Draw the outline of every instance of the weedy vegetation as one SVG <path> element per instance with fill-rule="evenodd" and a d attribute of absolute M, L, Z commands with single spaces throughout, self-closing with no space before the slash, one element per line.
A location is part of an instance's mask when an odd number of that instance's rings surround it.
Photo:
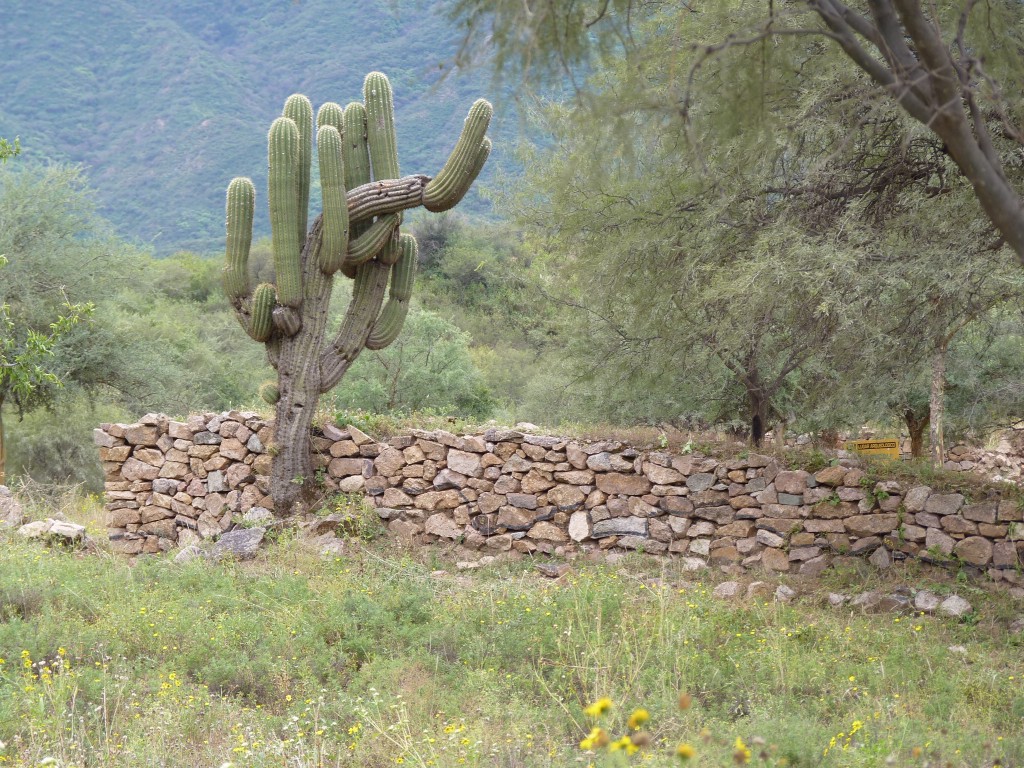
<path fill-rule="evenodd" d="M 0 545 L 0 762 L 6 765 L 117 766 L 466 766 L 769 765 L 775 766 L 1014 765 L 1024 761 L 1021 637 L 1006 629 L 1016 610 L 1009 596 L 966 583 L 928 584 L 928 571 L 914 570 L 887 577 L 850 571 L 830 574 L 795 604 L 776 604 L 770 596 L 736 602 L 714 600 L 711 582 L 674 570 L 674 564 L 636 555 L 615 567 L 581 562 L 557 582 L 542 578 L 526 560 L 461 574 L 438 552 L 424 565 L 382 539 L 352 538 L 346 556 L 323 558 L 285 536 L 250 563 L 174 562 L 162 556 L 131 562 L 114 556 L 44 548 L 5 533 Z M 866 615 L 825 605 L 825 591 L 885 587 L 894 578 L 968 594 L 977 610 L 968 623 L 923 616 Z"/>

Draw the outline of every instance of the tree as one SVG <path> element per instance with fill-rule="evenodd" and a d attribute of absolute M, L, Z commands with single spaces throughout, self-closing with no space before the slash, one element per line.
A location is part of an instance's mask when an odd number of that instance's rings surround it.
<path fill-rule="evenodd" d="M 336 398 L 346 406 L 377 412 L 394 412 L 409 413 L 426 410 L 445 415 L 458 415 L 481 419 L 489 417 L 493 401 L 479 370 L 475 366 L 469 347 L 470 336 L 437 314 L 413 307 L 410 311 L 401 335 L 387 348 L 362 355 L 349 371 L 336 392 Z"/>
<path fill-rule="evenodd" d="M 315 492 L 309 441 L 313 415 L 320 395 L 336 386 L 363 349 L 383 349 L 395 340 L 407 315 L 417 258 L 415 238 L 398 234 L 402 211 L 420 206 L 437 213 L 452 208 L 462 199 L 487 159 L 491 141 L 484 136 L 493 110 L 484 99 L 474 103 L 452 155 L 436 177 L 399 176 L 391 85 L 382 73 L 369 73 L 364 84 L 364 102 L 353 102 L 344 109 L 333 103 L 322 105 L 317 116 L 316 142 L 324 204 L 322 213 L 307 230 L 313 130 L 313 107 L 305 96 L 291 96 L 269 133 L 269 191 L 275 282 L 253 286 L 248 270 L 255 192 L 251 180 L 237 177 L 229 186 L 227 205 L 227 254 L 223 286 L 243 328 L 253 339 L 266 344 L 269 362 L 278 372 L 277 383 L 262 390 L 268 400 L 276 404 L 274 457 L 270 490 L 277 514 L 286 515 Z M 354 279 L 352 299 L 334 339 L 327 339 L 327 318 L 334 273 Z M 390 275 L 388 303 L 381 310 Z"/>
<path fill-rule="evenodd" d="M 1004 97 L 1004 88 L 1019 90 L 1024 80 L 1024 58 L 1021 54 L 1024 7 L 1017 1 L 989 3 L 984 21 L 972 17 L 978 0 L 924 6 L 919 0 L 869 0 L 867 13 L 838 0 L 808 0 L 809 7 L 825 23 L 830 37 L 875 84 L 885 90 L 904 111 L 935 134 L 972 187 L 985 214 L 1024 266 L 1024 198 L 1008 176 L 1005 161 L 997 146 L 997 137 L 1024 149 L 1024 127 L 1013 113 L 1013 102 Z M 1000 82 L 986 63 L 999 48 L 1009 51 L 1012 65 L 1006 81 Z"/>
<path fill-rule="evenodd" d="M 690 54 L 689 61 L 664 72 L 672 86 L 647 108 L 691 120 L 691 106 L 703 100 L 700 71 L 713 58 L 754 47 L 760 55 L 747 63 L 756 68 L 742 79 L 723 84 L 735 98 L 752 75 L 766 81 L 789 72 L 771 71 L 780 64 L 770 49 L 786 37 L 830 39 L 873 84 L 940 140 L 973 189 L 976 199 L 992 225 L 1024 265 L 1024 201 L 1005 149 L 1024 147 L 1024 105 L 1019 94 L 1024 92 L 1024 3 L 1008 0 L 980 4 L 975 0 L 954 0 L 925 4 L 918 0 L 867 0 L 847 3 L 840 0 L 808 0 L 786 3 L 755 4 L 746 2 L 665 4 L 654 0 L 587 0 L 559 5 L 504 0 L 494 3 L 459 0 L 450 13 L 466 29 L 458 64 L 470 65 L 490 49 L 490 61 L 521 78 L 559 71 L 576 82 L 575 72 L 603 59 L 624 57 L 642 80 L 656 70 L 650 58 L 652 28 L 662 41 Z M 796 73 L 798 79 L 814 80 L 823 60 L 811 47 Z M 705 34 L 694 37 L 688 20 L 702 15 Z M 730 94 L 718 88 L 715 99 L 729 98 Z M 762 98 L 752 102 L 765 109 L 770 100 Z M 747 119 L 761 117 L 748 110 Z"/>
<path fill-rule="evenodd" d="M 5 404 L 11 402 L 22 412 L 42 402 L 41 389 L 61 386 L 60 374 L 51 367 L 54 347 L 80 320 L 92 311 L 94 305 L 66 303 L 65 307 L 67 314 L 58 316 L 45 333 L 29 328 L 19 328 L 12 317 L 9 305 L 0 303 L 0 484 L 4 484 L 6 472 L 5 434 L 2 411 Z M 0 268 L 6 265 L 8 260 L 0 256 Z"/>
<path fill-rule="evenodd" d="M 21 151 L 20 140 L 16 137 L 13 143 L 2 137 L 0 137 L 0 164 L 6 163 L 7 160 L 20 154 Z"/>
<path fill-rule="evenodd" d="M 4 407 L 13 405 L 20 414 L 52 402 L 56 391 L 71 374 L 57 354 L 61 342 L 66 343 L 78 323 L 92 313 L 94 304 L 78 299 L 75 292 L 67 290 L 60 277 L 51 268 L 56 261 L 66 259 L 65 268 L 73 269 L 95 260 L 97 255 L 90 245 L 73 239 L 93 226 L 91 210 L 78 173 L 66 169 L 52 168 L 44 171 L 28 169 L 0 174 L 0 249 L 4 280 L 0 284 L 0 483 L 6 472 L 6 452 L 2 416 Z M 16 140 L 12 154 L 17 154 L 18 144 Z"/>

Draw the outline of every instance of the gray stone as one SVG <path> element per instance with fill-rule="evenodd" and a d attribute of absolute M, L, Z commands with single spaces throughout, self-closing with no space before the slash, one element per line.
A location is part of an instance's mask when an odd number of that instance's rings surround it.
<path fill-rule="evenodd" d="M 4 526 L 13 528 L 17 528 L 25 523 L 25 516 L 23 507 L 10 490 L 6 486 L 0 485 L 0 526 Z"/>
<path fill-rule="evenodd" d="M 584 511 L 577 511 L 571 515 L 568 526 L 568 532 L 571 539 L 578 542 L 582 541 L 591 536 L 591 528 L 588 514 Z"/>
<path fill-rule="evenodd" d="M 686 485 L 692 493 L 698 493 L 709 489 L 716 483 L 716 478 L 714 474 L 710 473 L 695 473 L 686 478 Z"/>
<path fill-rule="evenodd" d="M 45 536 L 49 531 L 52 524 L 52 520 L 43 520 L 26 523 L 18 528 L 17 533 L 21 536 L 28 539 L 41 538 Z"/>
<path fill-rule="evenodd" d="M 273 522 L 274 516 L 270 510 L 264 507 L 258 506 L 250 508 L 244 515 L 243 520 L 250 525 L 261 525 L 267 523 Z"/>
<path fill-rule="evenodd" d="M 619 517 L 611 518 L 594 523 L 591 535 L 594 539 L 617 535 L 636 535 L 647 536 L 647 519 L 638 517 Z"/>
<path fill-rule="evenodd" d="M 762 529 L 757 531 L 755 537 L 757 542 L 769 547 L 778 548 L 784 546 L 785 540 L 782 536 L 767 530 Z"/>
<path fill-rule="evenodd" d="M 712 596 L 719 599 L 734 599 L 739 596 L 742 588 L 739 582 L 733 581 L 727 581 L 716 586 L 712 592 Z"/>
<path fill-rule="evenodd" d="M 511 506 L 522 509 L 533 510 L 538 507 L 537 497 L 533 494 L 521 493 L 508 493 L 507 500 Z"/>
<path fill-rule="evenodd" d="M 951 555 L 956 541 L 939 529 L 929 527 L 926 531 L 925 544 L 926 550 L 933 551 L 945 555 Z"/>
<path fill-rule="evenodd" d="M 223 439 L 220 435 L 209 431 L 200 431 L 195 434 L 191 441 L 197 445 L 219 445 Z"/>
<path fill-rule="evenodd" d="M 425 532 L 431 534 L 448 539 L 455 539 L 463 534 L 463 528 L 455 523 L 447 514 L 441 513 L 436 513 L 427 518 L 425 525 Z"/>
<path fill-rule="evenodd" d="M 202 548 L 194 543 L 181 548 L 173 559 L 176 564 L 184 564 L 197 559 L 205 558 L 206 554 Z"/>
<path fill-rule="evenodd" d="M 481 458 L 478 454 L 452 449 L 448 451 L 447 460 L 447 464 L 449 469 L 462 475 L 469 476 L 474 476 L 481 467 Z"/>
<path fill-rule="evenodd" d="M 954 618 L 962 618 L 973 611 L 971 604 L 965 599 L 957 595 L 953 595 L 946 598 L 938 607 L 937 612 L 944 615 Z"/>
<path fill-rule="evenodd" d="M 255 557 L 267 531 L 261 527 L 252 528 L 238 528 L 222 534 L 216 543 L 211 554 L 212 558 L 218 561 L 223 559 L 232 558 L 240 560 L 248 560 Z"/>
<path fill-rule="evenodd" d="M 934 593 L 928 590 L 920 590 L 914 597 L 913 603 L 915 610 L 930 614 L 935 612 L 943 600 Z"/>
<path fill-rule="evenodd" d="M 689 553 L 707 557 L 710 553 L 710 539 L 693 539 L 690 543 L 688 550 Z"/>
<path fill-rule="evenodd" d="M 208 473 L 206 480 L 208 492 L 215 493 L 226 492 L 228 488 L 224 473 L 219 470 Z"/>
<path fill-rule="evenodd" d="M 777 492 L 781 493 L 797 495 L 802 494 L 807 487 L 807 483 L 808 473 L 802 470 L 790 471 L 780 471 L 775 477 L 774 482 Z"/>
<path fill-rule="evenodd" d="M 777 494 L 778 504 L 789 506 L 801 506 L 804 502 L 803 496 L 801 495 L 778 492 Z"/>
<path fill-rule="evenodd" d="M 931 487 L 925 486 L 917 486 L 910 489 L 906 494 L 903 501 L 905 509 L 911 513 L 918 513 L 924 511 L 928 499 L 932 491 Z"/>
<path fill-rule="evenodd" d="M 943 516 L 956 514 L 963 506 L 964 502 L 964 496 L 960 494 L 932 494 L 928 499 L 925 505 L 925 511 L 928 513 Z"/>
<path fill-rule="evenodd" d="M 793 589 L 786 585 L 779 585 L 775 592 L 774 598 L 776 602 L 789 603 L 796 597 L 797 593 Z"/>
<path fill-rule="evenodd" d="M 888 549 L 879 546 L 869 558 L 869 562 L 877 568 L 882 570 L 887 569 L 892 566 L 892 559 Z"/>
<path fill-rule="evenodd" d="M 991 561 L 993 553 L 993 543 L 982 536 L 971 536 L 956 543 L 953 548 L 953 554 L 965 563 L 977 566 L 987 565 Z"/>
<path fill-rule="evenodd" d="M 965 519 L 981 523 L 994 524 L 996 520 L 998 506 L 996 502 L 985 502 L 976 504 L 967 505 L 963 507 L 960 513 Z"/>

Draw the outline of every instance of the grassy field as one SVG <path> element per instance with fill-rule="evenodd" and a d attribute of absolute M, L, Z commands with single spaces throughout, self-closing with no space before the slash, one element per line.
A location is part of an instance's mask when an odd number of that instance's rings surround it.
<path fill-rule="evenodd" d="M 460 574 L 441 549 L 409 554 L 383 540 L 349 542 L 347 556 L 323 558 L 286 534 L 252 563 L 179 565 L 160 557 L 131 564 L 112 555 L 50 550 L 0 533 L 0 762 L 6 765 L 115 766 L 553 766 L 674 765 L 692 751 L 691 765 L 1007 766 L 1024 764 L 1021 637 L 1006 628 L 1020 609 L 1007 594 L 934 573 L 902 570 L 883 577 L 857 571 L 830 574 L 817 586 L 790 580 L 803 597 L 786 606 L 770 598 L 727 603 L 710 596 L 716 580 L 678 572 L 667 562 L 636 555 L 615 567 L 578 560 L 560 581 L 545 579 L 525 560 Z M 959 592 L 977 609 L 965 622 L 919 616 L 867 615 L 826 605 L 828 590 L 854 592 L 901 583 Z M 612 706 L 596 717 L 586 710 L 605 697 Z M 96 515 L 95 504 L 79 509 L 79 516 Z"/>

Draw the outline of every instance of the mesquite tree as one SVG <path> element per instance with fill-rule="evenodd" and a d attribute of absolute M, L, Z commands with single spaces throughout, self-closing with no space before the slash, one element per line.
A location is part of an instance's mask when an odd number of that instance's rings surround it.
<path fill-rule="evenodd" d="M 252 338 L 266 345 L 268 359 L 277 372 L 277 383 L 265 385 L 260 393 L 276 410 L 271 492 L 277 514 L 285 515 L 310 498 L 314 489 L 309 433 L 318 397 L 336 386 L 363 348 L 378 350 L 392 343 L 400 331 L 408 309 L 417 259 L 416 239 L 399 231 L 402 211 L 422 205 L 433 213 L 448 210 L 462 199 L 486 161 L 492 144 L 485 134 L 493 110 L 482 98 L 473 104 L 453 151 L 436 177 L 399 175 L 391 85 L 383 74 L 375 72 L 365 77 L 363 102 L 324 104 L 317 113 L 315 135 L 324 209 L 307 230 L 314 110 L 306 97 L 294 94 L 286 101 L 282 116 L 273 121 L 268 138 L 269 178 L 268 184 L 275 284 L 252 285 L 248 265 L 256 190 L 249 178 L 234 178 L 227 192 L 227 243 L 223 287 L 241 325 Z M 328 314 L 333 279 L 337 271 L 354 281 L 351 301 L 336 335 L 327 336 Z"/>

